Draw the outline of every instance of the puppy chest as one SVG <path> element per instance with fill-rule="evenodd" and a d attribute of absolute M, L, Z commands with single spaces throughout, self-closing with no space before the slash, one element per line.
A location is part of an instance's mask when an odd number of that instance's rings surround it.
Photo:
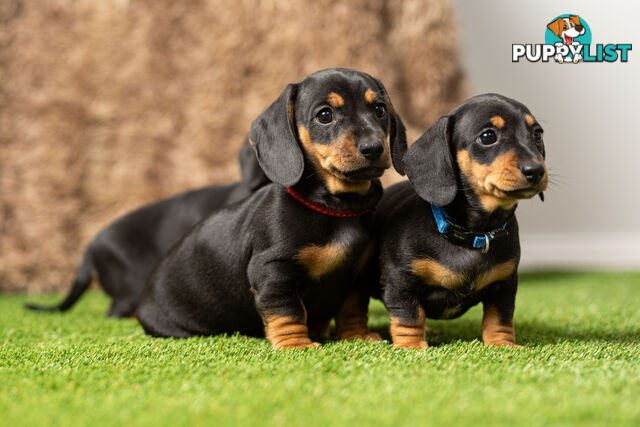
<path fill-rule="evenodd" d="M 456 291 L 466 290 L 471 291 L 478 291 L 497 281 L 504 280 L 512 274 L 516 267 L 516 261 L 512 259 L 502 262 L 484 266 L 469 264 L 471 265 L 454 268 L 431 258 L 414 258 L 411 263 L 411 271 L 415 276 L 419 277 L 424 284 L 431 286 L 438 286 L 449 290 Z"/>
<path fill-rule="evenodd" d="M 312 279 L 317 280 L 329 277 L 342 276 L 352 276 L 362 270 L 372 255 L 373 249 L 370 238 L 363 229 L 357 228 L 353 229 L 341 230 L 329 234 L 328 238 L 322 239 L 318 242 L 310 242 L 302 245 L 296 250 L 295 261 Z"/>

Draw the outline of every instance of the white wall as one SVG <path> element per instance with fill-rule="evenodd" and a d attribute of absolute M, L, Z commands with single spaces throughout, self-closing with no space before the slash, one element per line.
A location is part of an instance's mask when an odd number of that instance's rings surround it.
<path fill-rule="evenodd" d="M 527 105 L 544 127 L 547 161 L 554 181 L 547 192 L 544 205 L 538 199 L 520 202 L 518 213 L 521 230 L 523 251 L 522 264 L 524 268 L 607 268 L 640 269 L 640 107 L 640 1 L 542 1 L 530 2 L 507 0 L 473 1 L 454 0 L 462 33 L 462 51 L 471 93 L 497 92 L 516 99 Z M 547 23 L 556 16 L 573 12 L 586 19 L 592 31 L 592 43 L 634 43 L 628 63 L 574 64 L 511 62 L 511 43 L 543 43 Z"/>

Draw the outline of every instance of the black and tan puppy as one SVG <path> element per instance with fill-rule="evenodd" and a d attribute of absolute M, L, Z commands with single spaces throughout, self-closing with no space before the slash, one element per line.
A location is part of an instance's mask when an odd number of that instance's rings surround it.
<path fill-rule="evenodd" d="M 117 317 L 128 317 L 133 315 L 140 299 L 144 285 L 152 270 L 171 247 L 198 222 L 217 209 L 245 198 L 268 181 L 258 165 L 250 145 L 246 143 L 241 150 L 239 157 L 243 181 L 224 185 L 215 185 L 179 194 L 167 199 L 144 206 L 115 220 L 99 232 L 87 246 L 70 291 L 66 298 L 59 304 L 52 306 L 26 304 L 27 309 L 42 311 L 65 311 L 71 308 L 88 288 L 93 278 L 97 278 L 106 293 L 113 299 L 107 315 Z"/>
<path fill-rule="evenodd" d="M 406 149 L 404 130 L 381 83 L 367 74 L 347 69 L 329 69 L 312 74 L 296 84 L 288 85 L 278 99 L 253 122 L 250 135 L 258 161 L 266 174 L 273 182 L 240 203 L 218 211 L 202 222 L 171 251 L 150 277 L 136 315 L 146 332 L 154 336 L 181 337 L 239 332 L 247 335 L 266 336 L 274 348 L 303 348 L 317 345 L 309 337 L 327 338 L 330 319 L 335 316 L 338 338 L 380 339 L 366 328 L 367 297 L 356 295 L 355 283 L 371 252 L 370 214 L 383 193 L 378 178 L 391 163 L 401 159 Z"/>
<path fill-rule="evenodd" d="M 541 127 L 527 108 L 520 103 L 497 94 L 485 94 L 470 99 L 439 120 L 410 147 L 403 159 L 403 165 L 410 181 L 387 188 L 375 214 L 375 224 L 379 232 L 379 259 L 381 296 L 391 316 L 391 336 L 396 347 L 421 348 L 428 346 L 425 337 L 425 318 L 445 319 L 458 317 L 480 301 L 483 305 L 482 338 L 486 345 L 516 346 L 513 324 L 514 306 L 518 280 L 517 270 L 520 254 L 518 227 L 514 214 L 518 200 L 533 197 L 546 189 L 548 181 Z"/>

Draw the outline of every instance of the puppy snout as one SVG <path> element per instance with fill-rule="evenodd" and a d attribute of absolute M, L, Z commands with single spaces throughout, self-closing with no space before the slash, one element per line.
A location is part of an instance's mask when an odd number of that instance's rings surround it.
<path fill-rule="evenodd" d="M 384 147 L 382 143 L 378 141 L 365 141 L 358 144 L 358 152 L 369 161 L 374 161 L 378 159 L 382 154 L 384 150 Z"/>
<path fill-rule="evenodd" d="M 534 185 L 539 183 L 542 179 L 545 173 L 545 166 L 541 163 L 528 162 L 524 163 L 520 166 L 520 171 L 530 184 Z"/>
<path fill-rule="evenodd" d="M 576 25 L 575 28 L 579 33 L 582 33 L 584 29 L 585 28 L 581 25 Z"/>

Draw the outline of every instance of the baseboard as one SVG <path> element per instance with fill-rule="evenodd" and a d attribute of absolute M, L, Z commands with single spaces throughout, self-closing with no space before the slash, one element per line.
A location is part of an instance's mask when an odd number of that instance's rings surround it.
<path fill-rule="evenodd" d="M 640 233 L 521 233 L 522 256 L 521 261 L 521 271 L 546 270 L 640 270 Z"/>

